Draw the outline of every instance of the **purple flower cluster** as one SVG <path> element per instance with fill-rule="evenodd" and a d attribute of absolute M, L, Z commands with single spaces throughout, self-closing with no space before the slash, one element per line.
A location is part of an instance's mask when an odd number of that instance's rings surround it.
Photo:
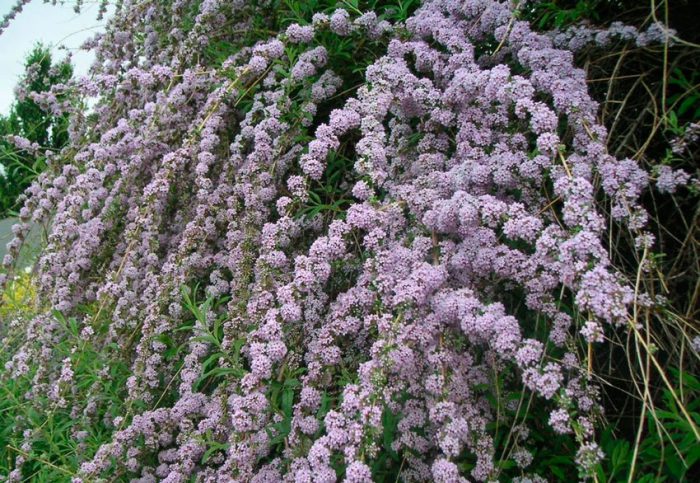
<path fill-rule="evenodd" d="M 30 0 L 17 0 L 11 7 L 9 12 L 4 15 L 0 21 L 0 35 L 6 30 L 12 20 L 19 14 L 23 11 L 24 7 L 28 4 Z"/>
<path fill-rule="evenodd" d="M 653 22 L 646 30 L 641 31 L 633 26 L 618 21 L 612 22 L 608 28 L 599 28 L 586 25 L 575 25 L 563 31 L 551 32 L 556 47 L 566 48 L 575 52 L 592 45 L 603 48 L 610 45 L 614 40 L 627 41 L 632 41 L 639 47 L 645 47 L 655 44 L 674 44 L 677 38 L 675 30 L 670 28 L 658 21 Z"/>
<path fill-rule="evenodd" d="M 123 415 L 113 422 L 112 441 L 83 463 L 77 481 L 92 481 L 110 474 L 128 474 L 136 481 L 335 481 L 340 460 L 347 482 L 372 482 L 371 464 L 382 450 L 383 413 L 400 414 L 392 449 L 403 457 L 402 477 L 408 481 L 493 481 L 499 476 L 492 424 L 497 416 L 485 390 L 499 373 L 514 374 L 503 383 L 513 390 L 527 390 L 554 408 L 549 423 L 555 432 L 570 433 L 573 422 L 590 429 L 579 432 L 579 464 L 588 471 L 601 456 L 591 422 L 598 409 L 596 392 L 572 346 L 605 342 L 605 332 L 626 324 L 635 293 L 611 265 L 604 243 L 606 224 L 597 196 L 601 187 L 616 220 L 638 233 L 647 219 L 637 200 L 649 177 L 633 160 L 616 160 L 605 151 L 606 129 L 596 121 L 597 105 L 588 94 L 584 72 L 574 67 L 572 49 L 516 19 L 511 3 L 492 0 L 426 0 L 395 36 L 393 27 L 370 12 L 356 17 L 345 10 L 315 15 L 310 25 L 293 24 L 275 38 L 244 46 L 216 67 L 200 64 L 215 32 L 252 28 L 251 19 L 267 2 L 179 1 L 133 2 L 116 14 L 105 34 L 93 41 L 98 56 L 90 78 L 74 83 L 86 96 L 102 94 L 91 121 L 74 112 L 65 165 L 36 180 L 21 214 L 23 222 L 52 219 L 48 243 L 37 265 L 41 293 L 54 310 L 79 316 L 79 306 L 95 306 L 109 322 L 106 332 L 83 331 L 87 340 L 131 364 L 127 402 L 152 409 Z M 326 67 L 332 54 L 314 40 L 317 33 L 386 39 L 386 53 L 367 66 L 364 83 L 336 109 L 324 109 L 343 86 L 343 79 Z M 28 343 L 14 356 L 11 371 L 20 374 L 34 354 L 43 366 L 34 379 L 63 406 L 72 381 L 70 360 L 51 366 L 52 324 L 48 315 L 27 325 Z M 341 218 L 301 216 L 328 171 L 330 156 L 351 153 L 353 164 L 343 181 L 350 201 Z M 229 300 L 216 310 L 208 306 L 191 331 L 182 330 L 188 319 L 180 289 L 200 281 L 207 297 Z M 287 434 L 280 431 L 284 417 L 271 399 L 278 384 L 291 374 L 298 375 Z M 213 360 L 230 375 L 205 391 L 198 385 Z M 519 467 L 529 467 L 533 457 L 525 436 L 510 451 Z M 681 173 L 662 171 L 657 184 L 669 191 L 684 180 Z M 549 341 L 527 337 L 530 319 L 545 325 Z M 91 414 L 102 400 L 72 401 L 75 414 Z M 185 352 L 180 365 L 171 359 L 165 340 L 174 340 Z M 4 264 L 10 268 L 22 242 L 23 224 Z M 172 388 L 175 403 L 156 409 L 161 394 Z M 183 32 L 183 15 L 200 5 L 192 26 Z M 475 461 L 468 475 L 457 464 L 465 453 Z M 495 38 L 502 44 L 498 53 L 476 47 Z M 221 340 L 205 339 L 221 319 Z M 514 307 L 509 293 L 523 294 L 522 307 Z M 564 309 L 563 296 L 572 301 L 574 312 Z M 207 440 L 222 449 L 210 454 Z M 42 333 L 40 349 L 31 331 Z M 335 394 L 323 413 L 321 402 Z M 569 133 L 558 130 L 564 119 Z"/>

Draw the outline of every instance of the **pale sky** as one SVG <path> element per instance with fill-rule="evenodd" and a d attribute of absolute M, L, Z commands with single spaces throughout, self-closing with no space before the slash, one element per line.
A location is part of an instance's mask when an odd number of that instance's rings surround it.
<path fill-rule="evenodd" d="M 56 47 L 63 45 L 73 53 L 74 72 L 79 75 L 86 73 L 92 61 L 92 54 L 77 50 L 83 41 L 101 30 L 106 20 L 97 21 L 98 0 L 85 0 L 80 15 L 73 11 L 74 1 L 70 0 L 64 1 L 64 5 L 60 5 L 60 0 L 55 7 L 40 0 L 31 0 L 24 10 L 11 21 L 9 26 L 0 36 L 0 114 L 7 114 L 14 97 L 13 90 L 24 70 L 24 59 L 35 43 L 40 41 L 52 48 L 54 59 L 64 58 L 67 52 Z M 0 18 L 4 17 L 17 0 L 0 0 Z"/>

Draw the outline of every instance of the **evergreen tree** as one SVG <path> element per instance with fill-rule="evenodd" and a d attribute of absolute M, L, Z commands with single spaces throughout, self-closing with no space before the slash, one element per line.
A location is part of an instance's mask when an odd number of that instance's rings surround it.
<path fill-rule="evenodd" d="M 29 185 L 34 177 L 38 175 L 45 167 L 45 157 L 20 149 L 8 140 L 8 136 L 19 136 L 41 147 L 39 154 L 49 150 L 57 150 L 64 146 L 68 139 L 67 129 L 69 117 L 65 114 L 57 115 L 41 107 L 34 98 L 36 93 L 48 93 L 54 87 L 65 82 L 72 77 L 73 68 L 68 59 L 53 64 L 49 48 L 38 43 L 28 55 L 25 62 L 25 71 L 15 89 L 16 98 L 7 116 L 0 116 L 0 219 L 10 215 L 18 209 L 18 197 Z M 65 93 L 58 92 L 56 97 L 65 97 Z"/>

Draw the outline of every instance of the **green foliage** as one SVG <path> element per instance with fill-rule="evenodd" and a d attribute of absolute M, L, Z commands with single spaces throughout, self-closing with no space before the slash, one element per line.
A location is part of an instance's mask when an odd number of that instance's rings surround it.
<path fill-rule="evenodd" d="M 346 175 L 352 171 L 353 160 L 339 153 L 332 153 L 329 158 L 328 163 L 323 177 L 312 191 L 309 192 L 310 199 L 306 205 L 298 212 L 298 216 L 305 216 L 312 218 L 318 215 L 327 215 L 331 218 L 339 217 L 343 217 L 345 213 L 344 208 L 350 205 L 352 201 L 348 186 L 351 186 L 348 179 L 346 179 Z"/>
<path fill-rule="evenodd" d="M 58 115 L 45 111 L 29 97 L 31 93 L 40 93 L 50 91 L 52 86 L 66 82 L 72 75 L 72 65 L 67 62 L 52 63 L 51 53 L 47 47 L 37 44 L 27 57 L 25 63 L 25 72 L 18 84 L 17 91 L 22 93 L 13 104 L 7 117 L 0 116 L 0 164 L 2 165 L 0 179 L 0 218 L 4 218 L 17 209 L 17 198 L 46 167 L 46 160 L 44 156 L 36 156 L 18 149 L 6 140 L 6 135 L 17 135 L 41 146 L 42 150 L 58 150 L 64 146 L 68 139 L 68 114 Z M 63 100 L 64 94 L 58 94 L 58 100 Z"/>
<path fill-rule="evenodd" d="M 667 98 L 667 104 L 676 114 L 677 118 L 691 118 L 688 120 L 695 120 L 700 119 L 700 92 L 698 83 L 700 80 L 700 74 L 696 71 L 686 72 L 682 69 L 677 67 L 670 73 L 668 83 L 670 87 L 675 88 L 675 92 Z"/>
<path fill-rule="evenodd" d="M 237 339 L 230 348 L 224 348 L 223 343 L 223 324 L 226 319 L 226 314 L 215 314 L 215 310 L 227 302 L 227 298 L 223 297 L 215 298 L 210 296 L 201 302 L 197 302 L 196 295 L 198 286 L 191 291 L 183 290 L 184 307 L 194 316 L 193 325 L 184 325 L 177 331 L 195 331 L 199 334 L 191 340 L 210 344 L 213 348 L 202 364 L 202 374 L 195 383 L 195 390 L 202 392 L 208 392 L 226 378 L 232 376 L 238 378 L 242 377 L 246 372 L 243 367 L 240 352 L 245 342 L 243 338 Z M 178 356 L 184 347 L 179 346 L 175 353 Z"/>
<path fill-rule="evenodd" d="M 534 25 L 542 29 L 563 28 L 586 19 L 596 21 L 600 19 L 600 5 L 604 3 L 611 3 L 604 0 L 595 0 L 557 1 L 535 2 L 527 6 L 527 13 L 534 21 Z"/>
<path fill-rule="evenodd" d="M 5 322 L 13 319 L 25 324 L 32 313 L 25 311 L 16 312 L 12 316 L 5 314 L 2 321 L 0 356 L 0 475 L 9 475 L 18 457 L 25 460 L 24 473 L 31 482 L 58 482 L 69 481 L 79 468 L 79 455 L 92 454 L 103 444 L 110 440 L 114 427 L 106 423 L 124 411 L 125 387 L 129 369 L 127 361 L 122 360 L 110 349 L 93 345 L 80 333 L 85 326 L 75 318 L 65 318 L 59 313 L 54 314 L 57 324 L 54 332 L 61 342 L 55 345 L 51 351 L 41 353 L 57 365 L 68 364 L 73 372 L 71 388 L 59 387 L 56 393 L 61 399 L 52 398 L 45 387 L 37 389 L 36 379 L 37 360 L 28 360 L 29 370 L 26 374 L 12 376 L 6 365 L 15 348 L 25 341 L 20 340 L 17 327 L 9 327 Z M 94 401 L 94 413 L 71 414 L 73 403 L 83 404 L 89 400 Z M 33 428 L 30 446 L 23 446 L 21 435 L 25 427 Z M 93 330 L 100 331 L 106 329 L 105 320 L 91 318 Z M 31 391 L 35 391 L 30 403 L 25 402 L 24 395 Z"/>
<path fill-rule="evenodd" d="M 689 423 L 681 411 L 669 390 L 664 390 L 661 404 L 647 414 L 645 431 L 638 446 L 633 476 L 630 474 L 635 456 L 635 440 L 617 436 L 611 427 L 602 434 L 601 446 L 607 457 L 597 470 L 598 480 L 602 483 L 617 481 L 659 482 L 668 481 L 689 481 L 700 469 L 700 447 Z M 700 425 L 700 381 L 690 374 L 674 369 L 670 371 L 674 376 L 674 387 L 681 388 L 685 397 L 685 408 L 696 423 Z"/>

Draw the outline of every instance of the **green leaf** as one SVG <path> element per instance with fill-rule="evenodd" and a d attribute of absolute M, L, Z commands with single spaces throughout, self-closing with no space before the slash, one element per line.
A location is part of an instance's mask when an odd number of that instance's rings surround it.
<path fill-rule="evenodd" d="M 201 460 L 203 464 L 207 462 L 212 455 L 219 451 L 226 451 L 230 447 L 230 443 L 220 443 L 214 442 L 209 444 L 209 448 L 205 452 Z"/>
<path fill-rule="evenodd" d="M 548 467 L 552 474 L 553 474 L 558 477 L 560 481 L 564 481 L 568 480 L 566 472 L 557 466 L 550 466 Z"/>
<path fill-rule="evenodd" d="M 699 100 L 697 96 L 690 96 L 684 100 L 680 105 L 677 110 L 679 116 L 681 116 L 685 114 L 689 109 L 695 105 L 698 101 Z"/>

